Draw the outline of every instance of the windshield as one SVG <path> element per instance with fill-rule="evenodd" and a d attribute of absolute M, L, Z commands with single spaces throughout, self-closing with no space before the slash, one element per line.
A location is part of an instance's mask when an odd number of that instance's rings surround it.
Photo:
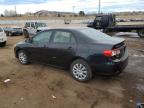
<path fill-rule="evenodd" d="M 98 41 L 101 40 L 110 40 L 111 38 L 112 37 L 108 35 L 99 31 L 94 29 L 89 28 L 87 29 L 81 29 L 80 31 L 91 39 L 94 40 Z"/>
<path fill-rule="evenodd" d="M 3 30 L 0 26 L 0 32 L 3 32 Z"/>
<path fill-rule="evenodd" d="M 47 24 L 45 23 L 36 23 L 37 27 L 47 27 Z"/>

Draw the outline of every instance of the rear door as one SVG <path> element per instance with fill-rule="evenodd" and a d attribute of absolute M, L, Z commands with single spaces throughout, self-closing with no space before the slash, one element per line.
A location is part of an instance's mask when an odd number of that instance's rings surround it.
<path fill-rule="evenodd" d="M 44 62 L 48 63 L 49 59 L 49 41 L 53 32 L 54 31 L 47 31 L 39 33 L 37 35 L 32 38 L 32 42 L 29 44 L 31 44 L 28 50 L 28 52 L 30 59 L 36 61 L 40 62 Z"/>
<path fill-rule="evenodd" d="M 32 35 L 36 34 L 37 30 L 36 29 L 35 22 L 31 22 L 31 26 L 29 27 L 29 31 L 30 35 Z"/>
<path fill-rule="evenodd" d="M 30 35 L 31 35 L 31 26 L 30 22 L 27 22 L 25 25 L 25 27 Z"/>
<path fill-rule="evenodd" d="M 63 67 L 69 64 L 69 63 L 74 57 L 75 56 L 77 47 L 75 35 L 74 37 L 73 33 L 66 31 L 59 30 L 55 31 L 55 32 L 51 41 L 50 45 L 49 46 L 51 55 L 50 53 L 50 62 L 51 64 Z"/>

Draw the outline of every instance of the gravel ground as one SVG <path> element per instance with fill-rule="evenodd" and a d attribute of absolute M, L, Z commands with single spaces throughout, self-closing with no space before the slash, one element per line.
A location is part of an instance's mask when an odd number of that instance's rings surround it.
<path fill-rule="evenodd" d="M 124 35 L 114 34 L 118 37 L 126 38 L 126 42 L 129 50 L 129 64 L 122 74 L 120 76 L 108 78 L 103 76 L 95 76 L 94 79 L 87 83 L 81 83 L 74 80 L 70 75 L 68 71 L 53 67 L 45 65 L 33 63 L 25 66 L 20 64 L 14 56 L 13 48 L 16 43 L 22 40 L 24 40 L 23 36 L 8 37 L 7 47 L 1 47 L 0 50 L 0 108 L 135 108 L 137 102 L 144 102 L 144 65 L 143 67 L 144 61 L 144 39 L 141 39 L 136 36 L 127 35 L 126 37 L 124 33 L 121 33 Z M 5 79 L 10 79 L 11 81 L 7 83 L 3 83 Z"/>

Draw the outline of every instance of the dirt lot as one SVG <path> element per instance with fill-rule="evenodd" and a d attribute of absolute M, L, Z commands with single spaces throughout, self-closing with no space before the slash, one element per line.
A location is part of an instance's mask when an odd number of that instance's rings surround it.
<path fill-rule="evenodd" d="M 130 37 L 129 36 L 125 37 L 129 51 L 129 65 L 120 76 L 109 78 L 102 76 L 97 76 L 91 81 L 87 83 L 81 83 L 74 80 L 70 75 L 68 71 L 40 64 L 33 63 L 25 66 L 20 64 L 16 58 L 14 57 L 13 48 L 16 43 L 22 40 L 24 40 L 23 36 L 17 36 L 15 37 L 8 37 L 7 47 L 0 48 L 0 108 L 135 108 L 137 102 L 144 102 L 144 50 L 144 40 L 134 36 Z M 6 84 L 3 81 L 8 78 L 12 81 Z M 114 34 L 119 36 L 124 34 Z M 125 36 L 120 36 L 123 37 Z"/>

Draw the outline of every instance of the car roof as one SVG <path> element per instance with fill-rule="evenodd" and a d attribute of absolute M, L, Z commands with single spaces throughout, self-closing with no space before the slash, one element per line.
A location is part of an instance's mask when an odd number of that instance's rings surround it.
<path fill-rule="evenodd" d="M 52 28 L 48 30 L 66 30 L 73 31 L 77 31 L 85 29 L 91 29 L 87 27 L 72 27 L 64 28 L 66 27 L 63 27 L 59 28 Z"/>
<path fill-rule="evenodd" d="M 46 22 L 38 21 L 28 21 L 25 23 L 44 23 Z"/>
<path fill-rule="evenodd" d="M 66 28 L 65 27 L 61 28 L 52 28 L 45 31 L 53 30 L 56 31 L 54 30 L 59 31 L 59 30 L 71 32 L 75 33 L 75 34 L 79 40 L 79 42 L 83 42 L 86 43 L 84 42 L 90 43 L 92 40 L 84 34 L 83 33 L 82 34 L 80 30 L 88 29 L 92 29 L 93 28 L 83 27 L 70 27 Z"/>

